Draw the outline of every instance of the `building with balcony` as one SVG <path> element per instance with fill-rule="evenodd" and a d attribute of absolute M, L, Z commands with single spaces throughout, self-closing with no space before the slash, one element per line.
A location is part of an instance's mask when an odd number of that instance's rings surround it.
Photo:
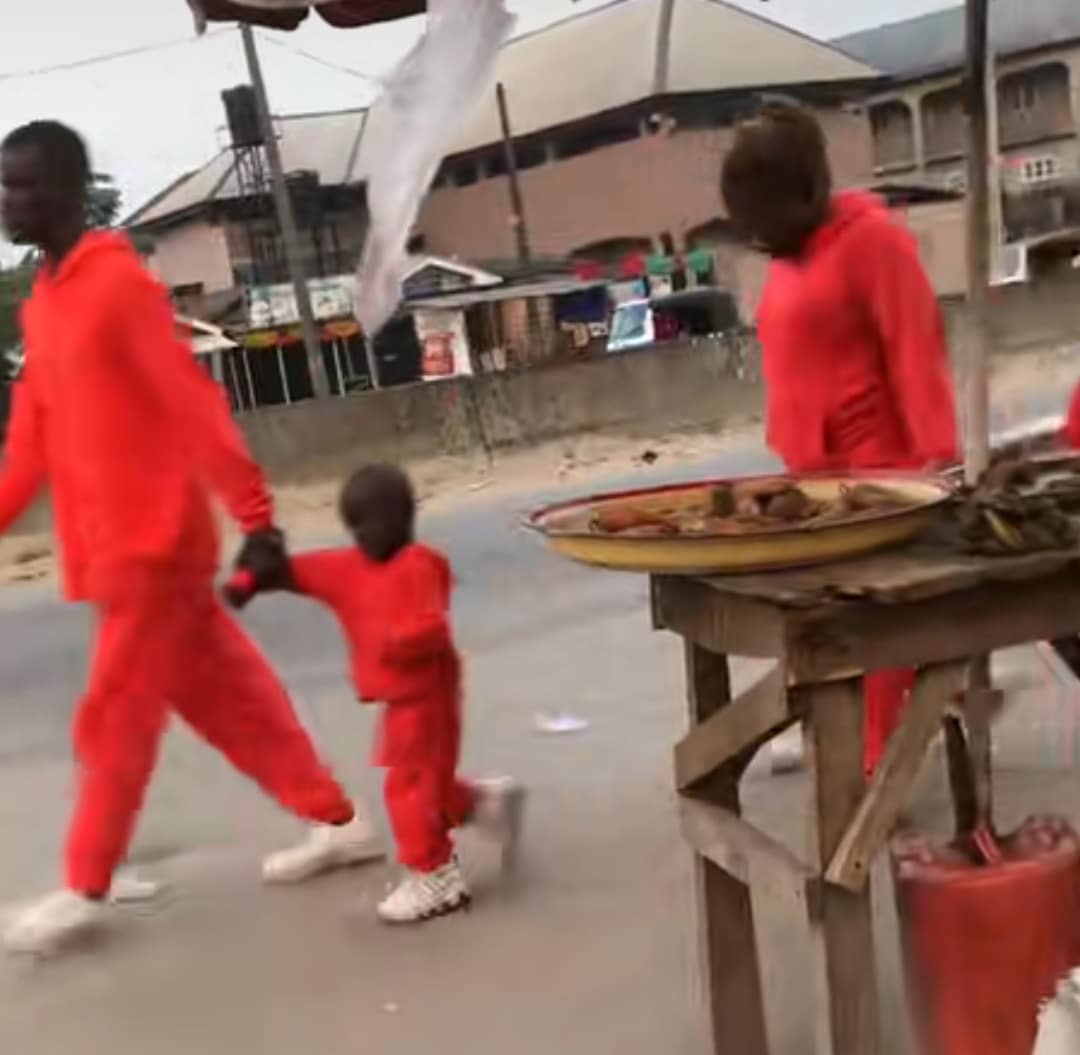
<path fill-rule="evenodd" d="M 716 256 L 715 281 L 737 291 L 747 311 L 755 301 L 762 271 L 762 260 L 735 247 L 719 194 L 719 171 L 736 122 L 771 94 L 798 99 L 814 109 L 826 130 L 838 183 L 865 186 L 873 180 L 872 140 L 861 102 L 878 75 L 870 65 L 743 9 L 715 0 L 617 0 L 511 41 L 501 52 L 495 75 L 505 91 L 529 239 L 535 255 L 600 264 L 618 273 L 620 260 L 704 250 Z M 450 151 L 418 223 L 428 251 L 484 264 L 514 257 L 516 235 L 495 91 L 475 112 Z"/>
<path fill-rule="evenodd" d="M 1009 239 L 1017 240 L 1080 224 L 1080 4 L 1073 0 L 990 0 L 990 37 L 994 67 L 996 121 L 1005 225 Z M 958 190 L 965 189 L 965 120 L 962 83 L 965 48 L 964 10 L 961 6 L 834 40 L 836 47 L 890 75 L 889 83 L 869 98 L 875 175 L 892 180 L 908 179 Z"/>

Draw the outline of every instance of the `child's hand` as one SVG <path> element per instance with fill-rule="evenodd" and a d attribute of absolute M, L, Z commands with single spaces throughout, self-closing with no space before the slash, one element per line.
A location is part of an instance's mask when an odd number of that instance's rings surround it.
<path fill-rule="evenodd" d="M 225 598 L 233 607 L 242 608 L 256 593 L 286 589 L 291 585 L 290 563 L 284 534 L 278 529 L 273 527 L 247 535 L 235 562 L 235 570 L 225 587 Z"/>

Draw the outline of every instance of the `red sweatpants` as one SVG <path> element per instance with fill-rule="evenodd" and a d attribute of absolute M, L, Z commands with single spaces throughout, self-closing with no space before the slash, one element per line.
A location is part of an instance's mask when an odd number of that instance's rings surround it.
<path fill-rule="evenodd" d="M 899 723 L 910 692 L 915 683 L 915 671 L 908 669 L 878 671 L 864 678 L 865 721 L 864 726 L 864 768 L 868 779 L 877 768 L 889 739 Z"/>
<path fill-rule="evenodd" d="M 472 787 L 456 777 L 453 768 L 447 769 L 436 766 L 402 766 L 390 767 L 385 778 L 385 802 L 401 865 L 419 872 L 431 872 L 445 865 L 454 854 L 451 831 L 464 825 L 472 815 L 475 805 L 475 793 Z"/>
<path fill-rule="evenodd" d="M 65 853 L 68 888 L 94 896 L 107 893 L 113 872 L 125 856 L 170 712 L 175 711 L 192 729 L 287 808 L 303 818 L 322 823 L 346 823 L 353 815 L 352 805 L 319 758 L 297 718 L 285 690 L 251 641 L 216 600 L 211 581 L 168 574 L 142 575 L 99 607 L 97 639 L 88 689 L 74 720 L 74 745 L 80 781 Z"/>
<path fill-rule="evenodd" d="M 374 763 L 387 769 L 384 787 L 385 803 L 401 865 L 419 872 L 432 872 L 447 863 L 455 852 L 450 833 L 467 822 L 474 811 L 476 796 L 472 787 L 457 777 L 461 735 L 460 674 L 456 660 L 448 668 L 444 684 L 421 698 L 386 705 L 381 716 L 374 754 Z"/>

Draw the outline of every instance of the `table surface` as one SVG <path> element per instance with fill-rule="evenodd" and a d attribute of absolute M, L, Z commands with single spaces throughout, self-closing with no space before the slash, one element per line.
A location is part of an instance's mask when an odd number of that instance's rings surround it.
<path fill-rule="evenodd" d="M 914 545 L 813 567 L 761 573 L 699 577 L 697 581 L 720 593 L 790 609 L 810 609 L 848 601 L 875 602 L 885 605 L 910 603 L 935 598 L 985 585 L 1003 585 L 1047 578 L 1080 566 L 1080 549 L 998 557 L 967 556 L 924 545 Z"/>

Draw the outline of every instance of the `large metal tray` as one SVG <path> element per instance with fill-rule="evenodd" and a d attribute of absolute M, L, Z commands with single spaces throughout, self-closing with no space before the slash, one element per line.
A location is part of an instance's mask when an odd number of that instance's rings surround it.
<path fill-rule="evenodd" d="M 591 496 L 558 503 L 533 512 L 526 525 L 542 534 L 555 552 L 582 563 L 612 569 L 660 574 L 714 574 L 773 570 L 812 565 L 848 558 L 909 541 L 926 526 L 936 507 L 948 498 L 953 488 L 942 478 L 909 474 L 877 472 L 800 478 L 796 482 L 813 498 L 824 500 L 837 497 L 842 488 L 860 483 L 878 484 L 904 494 L 912 504 L 906 508 L 872 513 L 848 520 L 768 528 L 749 533 L 664 537 L 630 537 L 598 533 L 590 529 L 591 520 L 599 509 L 626 506 L 649 511 L 687 507 L 702 503 L 709 489 L 734 481 L 717 479 Z"/>

